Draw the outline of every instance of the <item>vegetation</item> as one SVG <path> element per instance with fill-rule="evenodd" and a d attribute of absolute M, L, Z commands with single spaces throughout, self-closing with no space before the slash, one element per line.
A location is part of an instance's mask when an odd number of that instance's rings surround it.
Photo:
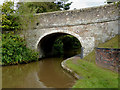
<path fill-rule="evenodd" d="M 8 2 L 4 2 L 2 6 L 0 6 L 0 9 L 2 14 L 0 18 L 0 20 L 2 24 L 0 27 L 1 27 L 3 32 L 2 33 L 2 46 L 1 44 L 2 48 L 0 50 L 0 54 L 2 54 L 2 61 L 0 61 L 0 64 L 5 65 L 19 64 L 24 63 L 29 63 L 29 62 L 38 60 L 38 56 L 37 53 L 27 48 L 24 39 L 20 38 L 20 36 L 16 35 L 16 31 L 17 32 L 20 30 L 25 30 L 23 31 L 30 29 L 28 28 L 32 28 L 28 26 L 32 26 L 34 22 L 34 17 L 35 13 L 41 13 L 45 12 L 58 11 L 62 9 L 60 8 L 64 8 L 64 10 L 68 10 L 70 5 L 70 3 L 69 2 L 66 6 L 65 2 L 64 5 L 61 1 L 61 3 L 57 2 L 56 3 L 50 2 L 36 2 L 36 3 L 31 2 L 27 2 L 21 3 L 20 1 L 17 5 L 16 9 L 14 9 L 14 2 L 10 2 L 12 1 Z M 0 38 L 1 40 L 1 37 Z"/>
<path fill-rule="evenodd" d="M 14 2 L 5 2 L 5 4 L 4 2 L 2 6 L 0 6 L 0 9 L 2 13 L 0 20 L 2 24 L 2 26 L 1 26 L 3 31 L 10 31 L 19 29 L 19 22 L 18 24 L 17 20 L 19 17 L 15 14 L 16 12 L 14 9 Z"/>
<path fill-rule="evenodd" d="M 42 13 L 47 12 L 60 11 L 63 9 L 63 10 L 67 10 L 70 9 L 70 6 L 72 2 L 70 3 L 66 3 L 66 5 L 64 1 L 57 1 L 55 2 L 25 2 L 27 3 L 23 2 L 21 3 L 20 1 L 18 4 L 19 8 L 17 9 L 24 7 L 25 6 L 29 8 L 31 12 L 35 11 L 35 13 Z"/>
<path fill-rule="evenodd" d="M 25 30 L 29 29 L 29 27 L 33 25 L 34 21 L 34 17 L 35 13 L 41 13 L 46 12 L 59 11 L 63 9 L 64 10 L 68 10 L 70 7 L 71 3 L 63 4 L 63 1 L 56 2 L 58 1 L 55 2 L 57 3 L 51 2 L 18 2 L 16 9 L 15 11 L 14 6 L 14 2 L 10 2 L 12 1 L 8 2 L 4 2 L 2 6 L 0 6 L 1 14 L 2 12 L 2 17 L 0 17 L 1 23 L 2 21 L 2 26 L 1 26 L 3 31 L 10 31 L 21 30 Z"/>
<path fill-rule="evenodd" d="M 82 59 L 77 60 L 77 62 L 73 61 L 75 60 L 70 60 L 66 62 L 67 66 L 70 68 L 80 76 L 83 77 L 82 79 L 78 80 L 74 86 L 72 87 L 75 88 L 118 88 L 118 77 L 119 79 L 120 81 L 120 78 L 118 76 L 118 74 L 109 70 L 101 68 L 95 65 L 95 51 L 94 51 L 92 52 L 88 55 Z M 120 35 L 117 35 L 117 36 L 108 41 L 104 43 L 99 45 L 99 47 L 104 47 L 107 48 L 105 47 L 109 48 L 107 47 L 114 48 L 118 48 L 119 44 L 118 43 L 118 39 L 120 36 Z"/>
<path fill-rule="evenodd" d="M 34 61 L 38 60 L 38 54 L 32 50 L 31 50 L 27 48 L 26 49 L 26 44 L 24 40 L 17 35 L 13 35 L 9 33 L 7 34 L 2 34 L 2 62 L 0 62 L 1 63 L 3 64 L 1 65 L 10 65 L 15 64 L 28 63 L 32 61 Z"/>
<path fill-rule="evenodd" d="M 30 28 L 30 27 L 35 25 L 33 25 L 34 23 L 34 19 L 35 21 L 34 15 L 37 13 L 54 12 L 52 11 L 61 11 L 61 9 L 66 10 L 68 10 L 70 7 L 71 3 L 64 4 L 61 2 L 55 2 L 57 3 L 51 2 L 19 2 L 17 6 L 18 10 L 17 8 L 17 12 L 20 14 L 18 15 L 23 17 L 19 17 L 19 22 L 21 26 L 22 31 L 23 30 L 26 30 Z"/>
<path fill-rule="evenodd" d="M 79 39 L 77 39 L 73 36 L 69 35 L 65 35 L 60 37 L 54 42 L 53 49 L 54 47 L 54 55 L 57 56 L 63 56 L 64 55 L 66 51 L 71 52 L 75 52 L 74 55 L 76 55 L 76 53 L 80 53 L 81 44 L 80 43 L 78 40 Z"/>
<path fill-rule="evenodd" d="M 56 1 L 56 5 L 61 9 L 65 10 L 69 10 L 70 8 L 70 4 L 71 6 L 72 2 L 68 3 L 64 3 L 69 0 L 62 0 L 57 2 Z"/>
<path fill-rule="evenodd" d="M 120 44 L 118 40 L 119 40 L 120 36 L 120 35 L 116 35 L 115 37 L 109 40 L 104 43 L 99 44 L 98 47 L 101 48 L 119 48 L 120 46 Z M 95 63 L 95 50 L 94 50 L 85 57 L 82 59 L 84 60 Z"/>
<path fill-rule="evenodd" d="M 24 30 L 25 31 L 30 29 L 33 28 L 33 27 L 35 23 L 35 18 L 34 17 L 35 11 L 33 8 L 32 12 L 30 8 L 29 8 L 27 3 L 18 3 L 17 6 L 18 10 L 17 8 L 16 13 L 17 14 L 19 18 L 17 20 L 19 24 L 20 28 L 17 30 Z"/>
<path fill-rule="evenodd" d="M 38 54 L 32 50 L 31 50 L 26 47 L 26 43 L 25 43 L 24 39 L 20 38 L 20 36 L 19 35 L 15 35 L 15 31 L 19 30 L 24 28 L 25 30 L 25 27 L 20 28 L 21 25 L 24 24 L 26 25 L 24 20 L 23 21 L 19 21 L 24 18 L 22 17 L 21 19 L 22 14 L 20 13 L 23 11 L 25 12 L 25 10 L 20 11 L 21 10 L 14 10 L 14 2 L 5 2 L 0 8 L 2 13 L 2 17 L 0 18 L 2 23 L 1 28 L 2 26 L 2 34 L 0 40 L 2 37 L 1 43 L 2 48 L 0 50 L 1 53 L 0 54 L 2 54 L 2 61 L 0 61 L 0 64 L 3 65 L 22 64 L 20 63 L 29 63 L 29 62 L 38 60 Z M 25 15 L 24 13 L 23 17 Z"/>
<path fill-rule="evenodd" d="M 102 43 L 98 45 L 98 47 L 103 48 L 119 48 L 120 46 L 120 44 L 118 40 L 119 40 L 120 36 L 120 35 L 116 35 L 115 37 L 105 43 Z"/>
<path fill-rule="evenodd" d="M 94 64 L 87 61 L 81 60 L 81 59 L 76 62 L 78 64 L 72 64 L 74 63 L 70 60 L 66 62 L 68 67 L 69 67 L 80 76 L 82 77 L 82 79 L 78 80 L 73 87 L 74 88 L 118 88 L 118 74 L 107 70 L 103 69 L 99 67 Z"/>

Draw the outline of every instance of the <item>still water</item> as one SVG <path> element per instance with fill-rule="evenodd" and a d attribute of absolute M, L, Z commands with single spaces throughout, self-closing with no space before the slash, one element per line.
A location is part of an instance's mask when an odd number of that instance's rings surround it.
<path fill-rule="evenodd" d="M 19 65 L 7 66 L 2 67 L 2 87 L 5 88 L 68 88 L 72 87 L 75 82 L 75 79 L 68 73 L 61 68 L 61 62 L 64 60 L 61 58 L 48 58 L 44 59 L 39 60 L 41 61 L 35 62 L 31 62 L 33 63 Z"/>

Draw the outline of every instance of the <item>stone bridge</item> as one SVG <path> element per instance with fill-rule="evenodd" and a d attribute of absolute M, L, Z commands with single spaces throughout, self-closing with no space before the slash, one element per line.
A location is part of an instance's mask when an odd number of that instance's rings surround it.
<path fill-rule="evenodd" d="M 118 34 L 119 9 L 116 5 L 112 4 L 107 5 L 103 6 L 88 8 L 76 10 L 60 11 L 45 13 L 36 14 L 35 16 L 36 20 L 35 21 L 35 25 L 30 29 L 22 33 L 25 34 L 25 38 L 27 42 L 27 46 L 37 51 L 39 51 L 40 55 L 40 57 L 43 57 L 51 53 L 52 51 L 53 42 L 60 36 L 63 35 L 71 35 L 77 38 L 81 44 L 83 48 L 84 48 L 83 53 L 84 56 L 91 52 L 99 43 L 102 43 L 110 39 L 116 35 L 117 34 Z"/>

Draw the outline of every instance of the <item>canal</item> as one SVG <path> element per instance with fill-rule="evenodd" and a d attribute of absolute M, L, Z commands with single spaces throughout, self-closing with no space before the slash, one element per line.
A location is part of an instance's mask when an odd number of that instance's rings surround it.
<path fill-rule="evenodd" d="M 73 86 L 76 80 L 75 81 L 74 77 L 69 74 L 69 73 L 62 69 L 61 64 L 61 63 L 63 60 L 63 58 L 47 58 L 43 59 L 39 60 L 41 61 L 35 62 L 31 62 L 33 63 L 19 65 L 7 66 L 2 67 L 2 88 L 69 88 Z"/>

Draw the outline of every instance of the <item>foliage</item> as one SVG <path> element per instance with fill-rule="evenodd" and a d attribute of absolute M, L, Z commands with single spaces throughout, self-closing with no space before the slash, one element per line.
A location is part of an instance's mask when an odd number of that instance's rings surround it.
<path fill-rule="evenodd" d="M 17 12 L 19 16 L 19 20 L 18 20 L 21 26 L 20 30 L 21 28 L 23 30 L 27 30 L 34 27 L 31 26 L 34 26 L 35 18 L 34 17 L 35 13 L 42 13 L 46 12 L 59 11 L 62 9 L 60 8 L 65 8 L 65 10 L 68 10 L 70 5 L 72 5 L 68 3 L 63 6 L 65 7 L 60 7 L 64 5 L 62 4 L 63 3 L 59 4 L 52 2 L 18 2 L 17 7 L 17 9 L 18 7 Z"/>
<path fill-rule="evenodd" d="M 64 46 L 65 50 L 66 48 L 71 49 L 77 49 L 81 47 L 81 45 L 78 39 L 75 37 L 71 35 L 65 35 L 62 39 L 63 43 L 67 46 Z"/>
<path fill-rule="evenodd" d="M 47 12 L 58 11 L 62 9 L 60 8 L 64 8 L 64 10 L 67 10 L 71 7 L 68 7 L 72 4 L 71 3 L 63 4 L 62 2 L 58 3 L 50 2 L 18 2 L 16 11 L 14 8 L 14 2 L 8 1 L 10 2 L 6 1 L 8 2 L 4 2 L 2 6 L 0 6 L 1 11 L 2 15 L 2 19 L 1 17 L 0 19 L 2 23 L 2 27 L 1 25 L 3 31 L 8 31 L 21 30 L 19 29 L 23 30 L 27 30 L 33 27 L 30 27 L 35 25 L 33 25 L 35 20 L 34 15 L 36 13 L 40 13 Z"/>
<path fill-rule="evenodd" d="M 31 12 L 32 12 L 34 9 L 36 13 L 40 13 L 47 12 L 57 11 L 61 9 L 54 3 L 52 2 L 28 2 L 26 3 L 27 5 L 25 6 L 29 7 Z"/>
<path fill-rule="evenodd" d="M 56 5 L 58 5 L 58 7 L 64 10 L 69 10 L 70 8 L 70 4 L 71 6 L 72 2 L 68 3 L 65 4 L 65 1 L 63 0 L 56 2 Z"/>
<path fill-rule="evenodd" d="M 33 28 L 35 24 L 35 19 L 36 21 L 35 16 L 34 18 L 35 13 L 39 13 L 48 12 L 57 11 L 61 9 L 54 3 L 52 2 L 18 2 L 17 5 L 17 10 L 16 11 L 19 16 L 19 19 L 18 20 L 21 27 L 20 28 L 20 29 L 25 31 L 26 30 Z"/>
<path fill-rule="evenodd" d="M 32 9 L 32 12 L 31 9 L 31 8 L 28 7 L 28 3 L 26 2 L 22 3 L 24 2 L 21 2 L 17 4 L 17 8 L 18 8 L 16 11 L 19 17 L 18 22 L 19 20 L 20 28 L 21 30 L 25 30 L 24 31 L 29 29 L 33 27 L 31 26 L 34 26 L 35 18 L 34 19 L 35 9 Z"/>
<path fill-rule="evenodd" d="M 35 11 L 35 13 L 41 13 L 46 12 L 59 11 L 62 9 L 64 10 L 68 10 L 70 7 L 71 3 L 64 4 L 62 1 L 60 1 L 55 3 L 53 2 L 30 2 L 24 3 L 26 2 L 22 3 L 19 3 L 19 8 L 23 8 L 21 7 L 25 6 L 30 9 L 30 13 L 31 12 Z"/>
<path fill-rule="evenodd" d="M 60 37 L 54 42 L 53 49 L 54 47 L 54 54 L 57 55 L 63 55 L 65 51 L 71 51 L 69 50 L 73 51 L 71 50 L 75 51 L 77 51 L 80 50 L 78 49 L 82 47 L 81 46 L 80 42 L 73 36 L 69 35 L 65 35 Z"/>
<path fill-rule="evenodd" d="M 31 50 L 27 48 L 26 49 L 26 44 L 22 38 L 21 38 L 17 35 L 13 35 L 9 33 L 7 34 L 3 34 L 2 37 L 2 65 L 7 65 L 23 63 L 29 63 L 29 62 L 38 60 L 37 53 L 32 50 Z"/>
<path fill-rule="evenodd" d="M 59 39 L 55 40 L 54 45 L 53 44 L 54 51 L 53 51 L 55 56 L 59 56 L 58 55 L 60 56 L 64 54 L 63 45 L 62 39 L 61 38 L 57 38 Z"/>
<path fill-rule="evenodd" d="M 14 2 L 4 2 L 6 3 L 2 3 L 4 4 L 0 7 L 2 15 L 2 19 L 1 17 L 0 19 L 2 23 L 2 27 L 1 25 L 3 31 L 9 30 L 7 31 L 15 30 L 19 29 L 19 23 L 17 21 L 18 17 L 19 18 L 15 13 L 16 11 L 14 9 Z"/>
<path fill-rule="evenodd" d="M 117 4 L 118 7 L 120 7 L 120 1 L 118 1 Z"/>
<path fill-rule="evenodd" d="M 108 70 L 103 69 L 95 65 L 95 50 L 93 50 L 93 51 L 82 59 L 79 59 L 76 65 L 73 61 L 70 61 L 72 60 L 66 62 L 68 67 L 70 68 L 80 76 L 85 77 L 82 79 L 78 80 L 74 86 L 72 87 L 75 88 L 117 88 L 118 86 L 118 75 L 115 73 Z M 119 46 L 119 40 L 118 42 L 120 35 L 116 35 L 115 37 L 110 40 L 107 41 L 107 42 L 99 44 L 98 47 L 107 48 L 119 48 L 120 44 Z M 119 79 L 120 81 L 120 78 Z"/>

